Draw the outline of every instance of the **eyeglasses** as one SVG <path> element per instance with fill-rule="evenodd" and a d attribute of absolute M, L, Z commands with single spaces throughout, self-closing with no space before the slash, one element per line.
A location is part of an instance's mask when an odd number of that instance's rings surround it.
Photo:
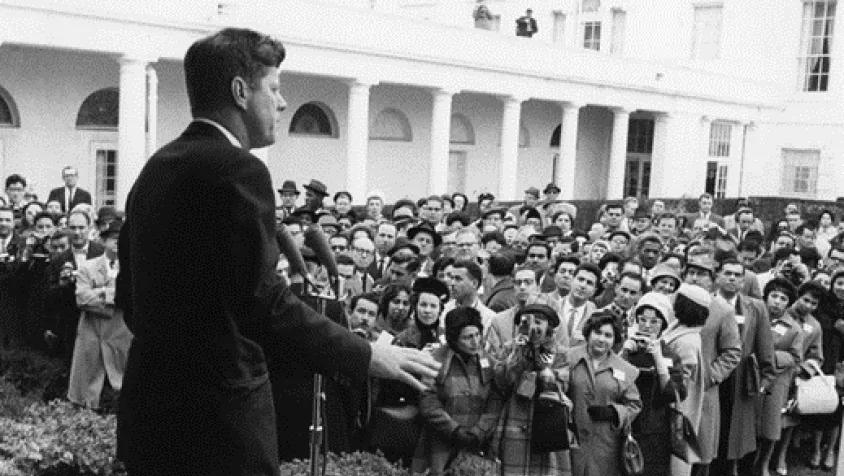
<path fill-rule="evenodd" d="M 331 250 L 336 252 L 340 251 L 344 251 L 347 249 L 346 246 L 340 245 L 333 245 L 332 247 L 331 245 Z"/>
<path fill-rule="evenodd" d="M 374 254 L 374 250 L 367 250 L 355 247 L 352 250 L 363 257 L 366 257 L 371 255 Z"/>
<path fill-rule="evenodd" d="M 514 279 L 513 281 L 514 285 L 519 286 L 529 286 L 534 285 L 536 281 L 532 279 Z"/>
<path fill-rule="evenodd" d="M 463 243 L 456 243 L 456 246 L 459 248 L 470 248 L 477 245 L 477 242 L 465 242 Z"/>
<path fill-rule="evenodd" d="M 559 268 L 557 272 L 559 274 L 567 274 L 573 276 L 575 275 L 575 269 L 573 269 Z"/>
<path fill-rule="evenodd" d="M 547 259 L 547 255 L 545 254 L 527 254 L 527 258 L 532 259 Z"/>

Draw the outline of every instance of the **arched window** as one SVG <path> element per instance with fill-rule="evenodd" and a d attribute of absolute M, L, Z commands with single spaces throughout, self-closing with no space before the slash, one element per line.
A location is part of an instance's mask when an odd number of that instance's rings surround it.
<path fill-rule="evenodd" d="M 290 134 L 334 137 L 338 137 L 337 128 L 337 122 L 332 111 L 327 105 L 317 102 L 310 102 L 299 107 L 293 116 L 289 129 Z"/>
<path fill-rule="evenodd" d="M 401 111 L 391 108 L 387 108 L 378 113 L 370 129 L 370 140 L 404 141 L 408 142 L 412 141 L 412 131 L 408 119 Z"/>
<path fill-rule="evenodd" d="M 530 147 L 530 138 L 528 129 L 523 125 L 521 125 L 519 131 L 519 148 L 526 148 Z"/>
<path fill-rule="evenodd" d="M 105 88 L 96 91 L 88 96 L 83 102 L 78 112 L 76 122 L 77 128 L 84 129 L 115 129 L 118 127 L 119 109 L 119 92 L 118 88 Z"/>
<path fill-rule="evenodd" d="M 560 147 L 561 125 L 559 125 L 553 130 L 549 145 L 551 147 Z"/>
<path fill-rule="evenodd" d="M 454 144 L 475 145 L 475 136 L 473 128 L 468 118 L 461 114 L 453 114 L 451 118 L 450 131 L 450 143 Z"/>
<path fill-rule="evenodd" d="M 0 127 L 20 127 L 20 121 L 16 106 L 10 94 L 0 86 Z"/>

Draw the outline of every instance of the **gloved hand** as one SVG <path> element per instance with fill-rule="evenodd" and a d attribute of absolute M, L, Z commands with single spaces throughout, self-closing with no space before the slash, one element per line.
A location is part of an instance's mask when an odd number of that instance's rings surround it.
<path fill-rule="evenodd" d="M 591 419 L 597 422 L 602 421 L 606 421 L 613 422 L 617 421 L 617 413 L 614 407 L 609 405 L 601 406 L 595 405 L 587 408 L 587 412 Z"/>
<path fill-rule="evenodd" d="M 479 448 L 480 444 L 478 437 L 463 426 L 458 426 L 451 434 L 452 443 L 460 448 L 473 449 Z"/>

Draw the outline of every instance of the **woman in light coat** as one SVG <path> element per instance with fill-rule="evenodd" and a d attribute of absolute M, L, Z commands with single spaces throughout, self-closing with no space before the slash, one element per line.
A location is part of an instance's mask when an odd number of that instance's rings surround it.
<path fill-rule="evenodd" d="M 567 357 L 570 370 L 568 395 L 574 404 L 572 411 L 580 446 L 571 450 L 572 476 L 621 476 L 621 444 L 633 421 L 639 413 L 642 406 L 638 389 L 635 383 L 639 373 L 636 368 L 618 356 L 612 349 L 622 343 L 622 328 L 612 312 L 602 310 L 592 315 L 583 327 L 586 343 L 569 350 Z"/>

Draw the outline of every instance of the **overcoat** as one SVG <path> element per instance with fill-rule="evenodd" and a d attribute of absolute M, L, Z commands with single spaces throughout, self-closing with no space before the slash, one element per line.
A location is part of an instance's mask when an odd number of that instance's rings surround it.
<path fill-rule="evenodd" d="M 736 316 L 743 316 L 743 322 L 738 322 L 741 336 L 741 360 L 733 374 L 731 391 L 732 401 L 726 457 L 731 460 L 739 459 L 745 455 L 756 450 L 757 431 L 756 426 L 757 419 L 755 413 L 757 406 L 758 394 L 749 395 L 746 389 L 751 370 L 750 356 L 754 355 L 757 361 L 761 386 L 768 387 L 774 379 L 773 366 L 773 339 L 767 310 L 763 301 L 742 295 L 737 295 L 738 305 L 742 313 Z"/>
<path fill-rule="evenodd" d="M 612 351 L 598 368 L 593 368 L 585 344 L 569 349 L 567 357 L 570 369 L 570 380 L 568 394 L 573 403 L 573 416 L 581 447 L 571 449 L 572 476 L 618 476 L 622 475 L 620 462 L 621 458 L 620 451 L 625 428 L 629 428 L 641 409 L 641 402 L 639 392 L 635 382 L 638 377 L 638 369 L 622 359 Z M 610 405 L 614 407 L 618 417 L 617 422 L 593 421 L 587 413 L 587 408 L 594 405 L 603 406 Z"/>
<path fill-rule="evenodd" d="M 794 379 L 795 372 L 799 367 L 802 360 L 804 335 L 799 325 L 790 314 L 786 312 L 779 319 L 775 319 L 771 323 L 774 351 L 774 362 L 773 369 L 775 378 L 768 388 L 768 393 L 762 397 L 759 414 L 758 430 L 760 437 L 773 441 L 779 440 L 782 428 L 782 412 L 788 397 L 790 388 Z"/>
<path fill-rule="evenodd" d="M 816 373 L 813 366 L 808 363 L 809 359 L 821 366 L 824 364 L 824 358 L 822 329 L 821 325 L 818 321 L 811 313 L 801 317 L 792 312 L 793 307 L 786 311 L 794 319 L 803 335 L 801 358 L 798 369 L 795 370 L 795 378 L 802 370 L 812 376 Z M 801 422 L 801 416 L 794 413 L 786 413 L 783 418 L 783 426 L 787 428 L 795 426 Z M 794 378 L 789 384 L 794 385 Z"/>
<path fill-rule="evenodd" d="M 280 360 L 297 359 L 311 370 L 328 375 L 339 372 L 361 383 L 367 374 L 371 353 L 370 344 L 301 303 L 274 272 L 280 254 L 276 241 L 275 196 L 268 168 L 257 158 L 228 139 L 213 123 L 194 121 L 181 136 L 154 154 L 145 164 L 129 195 L 119 245 L 121 271 L 118 280 L 118 301 L 130 316 L 126 321 L 135 336 L 130 349 L 118 416 L 118 456 L 133 474 L 279 475 L 274 405 L 267 369 L 267 353 Z"/>
<path fill-rule="evenodd" d="M 705 370 L 704 374 L 705 386 L 701 424 L 698 437 L 701 451 L 701 463 L 708 464 L 716 457 L 720 432 L 720 416 L 719 385 L 733 372 L 740 362 L 741 354 L 741 343 L 733 309 L 723 298 L 714 296 L 709 309 L 709 315 L 701 331 L 702 353 Z"/>
<path fill-rule="evenodd" d="M 493 370 L 490 359 L 484 354 L 465 358 L 457 354 L 449 346 L 443 346 L 434 351 L 433 357 L 442 365 L 432 388 L 422 392 L 419 403 L 421 416 L 424 422 L 422 433 L 413 458 L 412 473 L 422 473 L 428 469 L 430 475 L 441 475 L 450 461 L 456 456 L 458 449 L 451 442 L 451 434 L 458 426 L 462 426 L 477 436 L 483 448 L 495 430 L 503 403 L 502 397 L 494 383 Z"/>
<path fill-rule="evenodd" d="M 664 344 L 666 356 L 671 356 L 674 360 L 678 361 L 683 373 L 683 380 L 686 392 L 685 398 L 680 402 L 677 409 L 686 417 L 699 441 L 700 429 L 702 422 L 704 406 L 705 380 L 705 366 L 702 353 L 701 327 L 688 327 L 676 321 L 661 335 L 661 340 Z M 689 463 L 692 464 L 700 460 L 700 452 L 691 446 L 688 446 L 686 455 Z M 673 457 L 672 468 L 685 463 Z"/>
<path fill-rule="evenodd" d="M 128 352 L 133 337 L 123 319 L 123 311 L 114 307 L 114 291 L 116 274 L 109 274 L 109 259 L 105 254 L 99 257 L 89 260 L 79 269 L 76 284 L 76 297 L 77 303 L 82 312 L 77 329 L 72 361 L 68 391 L 68 399 L 74 403 L 95 409 L 99 408 L 99 399 L 106 376 L 114 390 L 121 391 Z M 109 290 L 104 297 L 100 294 L 103 289 Z"/>

